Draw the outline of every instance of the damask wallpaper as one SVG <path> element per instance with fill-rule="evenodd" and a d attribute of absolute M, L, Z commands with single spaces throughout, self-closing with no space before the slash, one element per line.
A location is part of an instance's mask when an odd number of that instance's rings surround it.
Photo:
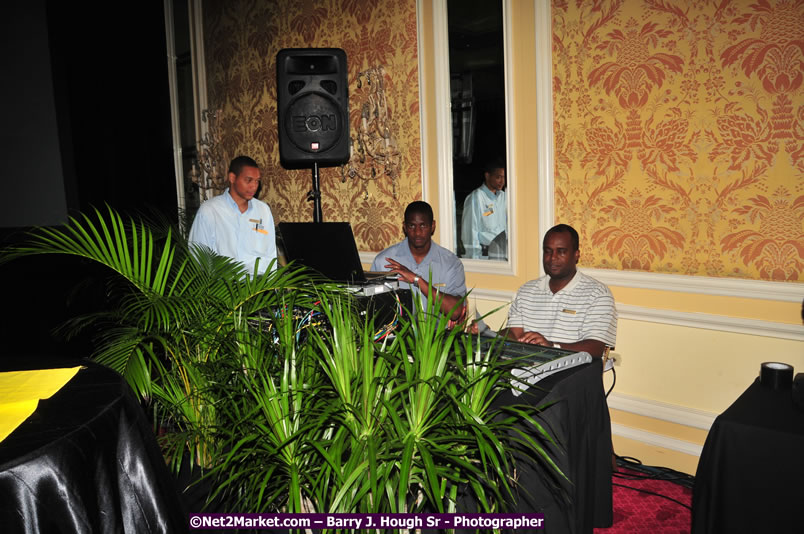
<path fill-rule="evenodd" d="M 554 0 L 552 4 L 556 219 L 576 226 L 585 245 L 583 263 L 590 267 L 753 279 L 803 281 L 804 271 L 804 0 Z"/>
<path fill-rule="evenodd" d="M 552 0 L 556 220 L 574 225 L 582 234 L 584 267 L 768 280 L 804 281 L 804 0 Z M 396 168 L 358 166 L 352 178 L 345 168 L 325 168 L 320 172 L 324 221 L 351 220 L 360 250 L 379 250 L 401 238 L 400 221 L 404 206 L 421 195 L 421 179 L 416 2 L 373 0 L 206 0 L 203 6 L 209 108 L 222 110 L 219 127 L 226 159 L 245 152 L 263 164 L 262 198 L 268 201 L 278 221 L 311 220 L 312 206 L 305 197 L 312 184 L 310 170 L 286 170 L 279 165 L 274 61 L 278 49 L 293 47 L 340 47 L 347 52 L 352 138 L 359 132 L 367 102 L 375 114 L 385 115 L 393 143 Z M 374 94 L 382 78 L 383 98 Z"/>
<path fill-rule="evenodd" d="M 377 142 L 389 149 L 390 161 L 372 166 L 370 161 L 344 168 L 337 167 L 320 169 L 323 221 L 351 221 L 359 249 L 377 251 L 400 239 L 403 209 L 410 201 L 421 198 L 421 173 L 416 0 L 387 1 L 379 0 L 206 0 L 203 5 L 207 81 L 210 109 L 220 109 L 219 130 L 226 161 L 239 154 L 246 154 L 256 159 L 262 166 L 262 187 L 260 198 L 268 202 L 277 221 L 312 221 L 312 203 L 305 200 L 312 183 L 310 170 L 286 170 L 279 163 L 276 91 L 276 53 L 283 48 L 332 47 L 344 49 L 347 55 L 351 134 L 356 139 L 365 120 L 381 120 L 382 132 L 373 138 L 363 137 L 368 143 Z"/>

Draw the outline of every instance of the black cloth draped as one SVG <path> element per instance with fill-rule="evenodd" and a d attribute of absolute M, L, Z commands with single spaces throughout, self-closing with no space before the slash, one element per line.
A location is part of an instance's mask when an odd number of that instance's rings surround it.
<path fill-rule="evenodd" d="M 69 532 L 74 533 L 163 533 L 188 531 L 188 523 L 175 484 L 158 446 L 150 424 L 132 391 L 118 374 L 104 367 L 84 362 L 87 366 L 50 399 L 42 400 L 34 414 L 0 443 L 0 523 L 4 532 L 25 533 Z"/>

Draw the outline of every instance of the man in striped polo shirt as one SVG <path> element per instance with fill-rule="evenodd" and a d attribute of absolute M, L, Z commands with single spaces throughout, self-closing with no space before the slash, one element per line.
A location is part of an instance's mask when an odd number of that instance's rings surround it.
<path fill-rule="evenodd" d="M 601 357 L 607 349 L 615 347 L 617 316 L 613 296 L 606 285 L 578 271 L 576 267 L 580 256 L 578 232 L 569 225 L 559 224 L 547 231 L 543 243 L 543 264 L 546 275 L 536 280 L 529 281 L 520 288 L 509 310 L 508 328 L 499 333 L 521 342 L 587 352 L 594 357 Z"/>

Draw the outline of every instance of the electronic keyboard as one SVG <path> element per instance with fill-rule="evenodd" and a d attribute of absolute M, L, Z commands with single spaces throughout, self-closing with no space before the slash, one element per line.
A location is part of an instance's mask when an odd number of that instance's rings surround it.
<path fill-rule="evenodd" d="M 514 378 L 513 382 L 516 387 L 513 393 L 517 397 L 524 390 L 546 377 L 563 370 L 592 362 L 592 356 L 586 352 L 574 352 L 570 350 L 523 343 L 508 339 L 492 338 L 473 336 L 472 343 L 473 349 L 484 351 L 493 347 L 495 351 L 499 351 L 500 357 L 509 360 L 516 360 L 516 365 L 510 370 Z"/>

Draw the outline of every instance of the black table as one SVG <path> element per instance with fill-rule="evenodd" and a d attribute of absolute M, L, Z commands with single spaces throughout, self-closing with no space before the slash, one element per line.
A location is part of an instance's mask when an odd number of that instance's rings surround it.
<path fill-rule="evenodd" d="M 797 410 L 792 403 L 790 390 L 774 390 L 762 385 L 757 379 L 728 409 L 716 418 L 708 434 L 698 465 L 693 495 L 692 532 L 696 534 L 711 533 L 799 533 L 804 531 L 804 518 L 801 511 L 804 504 L 804 412 Z"/>
<path fill-rule="evenodd" d="M 612 460 L 611 423 L 602 380 L 602 362 L 598 359 L 590 363 L 562 371 L 544 378 L 518 397 L 508 394 L 501 395 L 496 402 L 503 405 L 520 404 L 538 405 L 552 403 L 538 418 L 558 442 L 558 446 L 548 446 L 547 451 L 570 481 L 543 475 L 546 469 L 536 469 L 531 458 L 518 453 L 516 477 L 518 481 L 516 501 L 511 512 L 544 513 L 545 525 L 543 529 L 532 531 L 544 534 L 559 533 L 592 533 L 594 527 L 610 527 L 613 521 L 612 494 Z M 512 531 L 516 534 L 524 534 L 528 529 Z"/>
<path fill-rule="evenodd" d="M 3 532 L 26 533 L 56 532 L 85 533 L 117 532 L 136 533 L 159 532 L 187 532 L 188 524 L 173 479 L 168 470 L 150 425 L 130 388 L 117 373 L 100 366 L 89 364 L 50 399 L 42 400 L 34 414 L 0 443 L 0 523 Z"/>

